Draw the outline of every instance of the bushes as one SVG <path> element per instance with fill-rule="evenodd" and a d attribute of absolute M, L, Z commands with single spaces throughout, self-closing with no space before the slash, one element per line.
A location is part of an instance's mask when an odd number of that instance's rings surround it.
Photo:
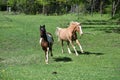
<path fill-rule="evenodd" d="M 12 11 L 17 12 L 15 11 L 20 12 L 22 12 L 26 14 L 36 14 L 40 13 L 48 15 L 56 13 L 57 14 L 63 14 L 69 11 L 65 9 L 68 9 L 69 8 L 70 9 L 69 5 L 63 2 L 51 0 L 52 1 L 42 0 L 9 0 L 6 2 L 8 6 L 11 6 L 12 10 Z M 68 8 L 66 8 L 67 6 Z"/>
<path fill-rule="evenodd" d="M 120 7 L 120 2 L 119 0 L 115 0 L 114 2 L 110 0 L 0 0 L 0 10 L 5 11 L 3 10 L 7 10 L 6 6 L 10 6 L 13 12 L 21 12 L 27 14 L 37 14 L 41 13 L 47 15 L 56 14 L 54 15 L 59 15 L 71 12 L 72 13 L 88 13 L 93 14 L 94 12 L 99 13 L 102 15 L 102 14 L 107 13 L 111 14 L 113 11 L 114 13 L 115 14 L 120 12 L 119 9 L 120 9 L 119 5 Z M 112 14 L 111 16 L 113 17 Z"/>

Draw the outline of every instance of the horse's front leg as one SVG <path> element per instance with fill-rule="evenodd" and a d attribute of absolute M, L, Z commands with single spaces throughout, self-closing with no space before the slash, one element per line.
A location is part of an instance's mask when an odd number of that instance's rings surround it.
<path fill-rule="evenodd" d="M 48 59 L 49 47 L 47 47 L 47 50 L 45 52 L 45 61 L 47 65 L 48 63 Z"/>
<path fill-rule="evenodd" d="M 77 49 L 76 51 L 74 44 L 73 46 L 73 44 L 71 40 L 69 40 L 69 41 L 72 46 L 72 47 L 74 50 L 76 54 L 77 57 L 78 55 Z"/>
<path fill-rule="evenodd" d="M 80 44 L 79 40 L 77 39 L 76 38 L 76 43 L 77 43 L 81 51 L 81 53 L 84 53 L 81 45 Z"/>
<path fill-rule="evenodd" d="M 67 46 L 69 54 L 71 54 L 71 51 L 69 47 L 69 41 L 67 41 Z"/>

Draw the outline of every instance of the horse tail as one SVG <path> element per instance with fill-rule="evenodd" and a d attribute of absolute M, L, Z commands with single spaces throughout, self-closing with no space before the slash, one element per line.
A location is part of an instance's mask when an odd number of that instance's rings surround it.
<path fill-rule="evenodd" d="M 58 38 L 58 41 L 60 41 L 59 37 L 60 31 L 61 28 L 57 27 L 56 26 L 56 30 L 55 33 Z"/>
<path fill-rule="evenodd" d="M 58 38 L 59 35 L 59 27 L 56 27 L 56 29 L 55 33 Z"/>

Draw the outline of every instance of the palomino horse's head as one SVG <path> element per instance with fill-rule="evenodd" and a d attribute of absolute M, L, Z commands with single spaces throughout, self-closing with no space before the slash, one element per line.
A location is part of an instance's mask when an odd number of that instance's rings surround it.
<path fill-rule="evenodd" d="M 81 26 L 82 25 L 78 22 L 72 22 L 74 21 L 70 22 L 70 26 L 74 26 L 74 31 L 77 31 L 81 36 L 83 34 Z"/>

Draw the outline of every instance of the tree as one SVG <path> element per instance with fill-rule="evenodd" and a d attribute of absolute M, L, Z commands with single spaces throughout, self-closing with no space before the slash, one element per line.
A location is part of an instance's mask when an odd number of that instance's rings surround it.
<path fill-rule="evenodd" d="M 100 13 L 102 17 L 103 11 L 103 4 L 104 4 L 103 0 L 101 0 L 100 3 Z"/>
<path fill-rule="evenodd" d="M 48 3 L 49 3 L 48 0 L 36 0 L 36 2 L 38 2 L 41 6 L 42 4 L 42 13 L 45 14 L 46 12 L 45 11 L 46 9 L 45 8 Z"/>
<path fill-rule="evenodd" d="M 7 5 L 7 0 L 0 0 L 0 10 L 5 11 L 7 10 L 7 6 L 6 3 Z"/>
<path fill-rule="evenodd" d="M 112 10 L 111 14 L 112 18 L 114 17 L 117 9 L 118 5 L 120 5 L 120 0 L 112 0 Z"/>

